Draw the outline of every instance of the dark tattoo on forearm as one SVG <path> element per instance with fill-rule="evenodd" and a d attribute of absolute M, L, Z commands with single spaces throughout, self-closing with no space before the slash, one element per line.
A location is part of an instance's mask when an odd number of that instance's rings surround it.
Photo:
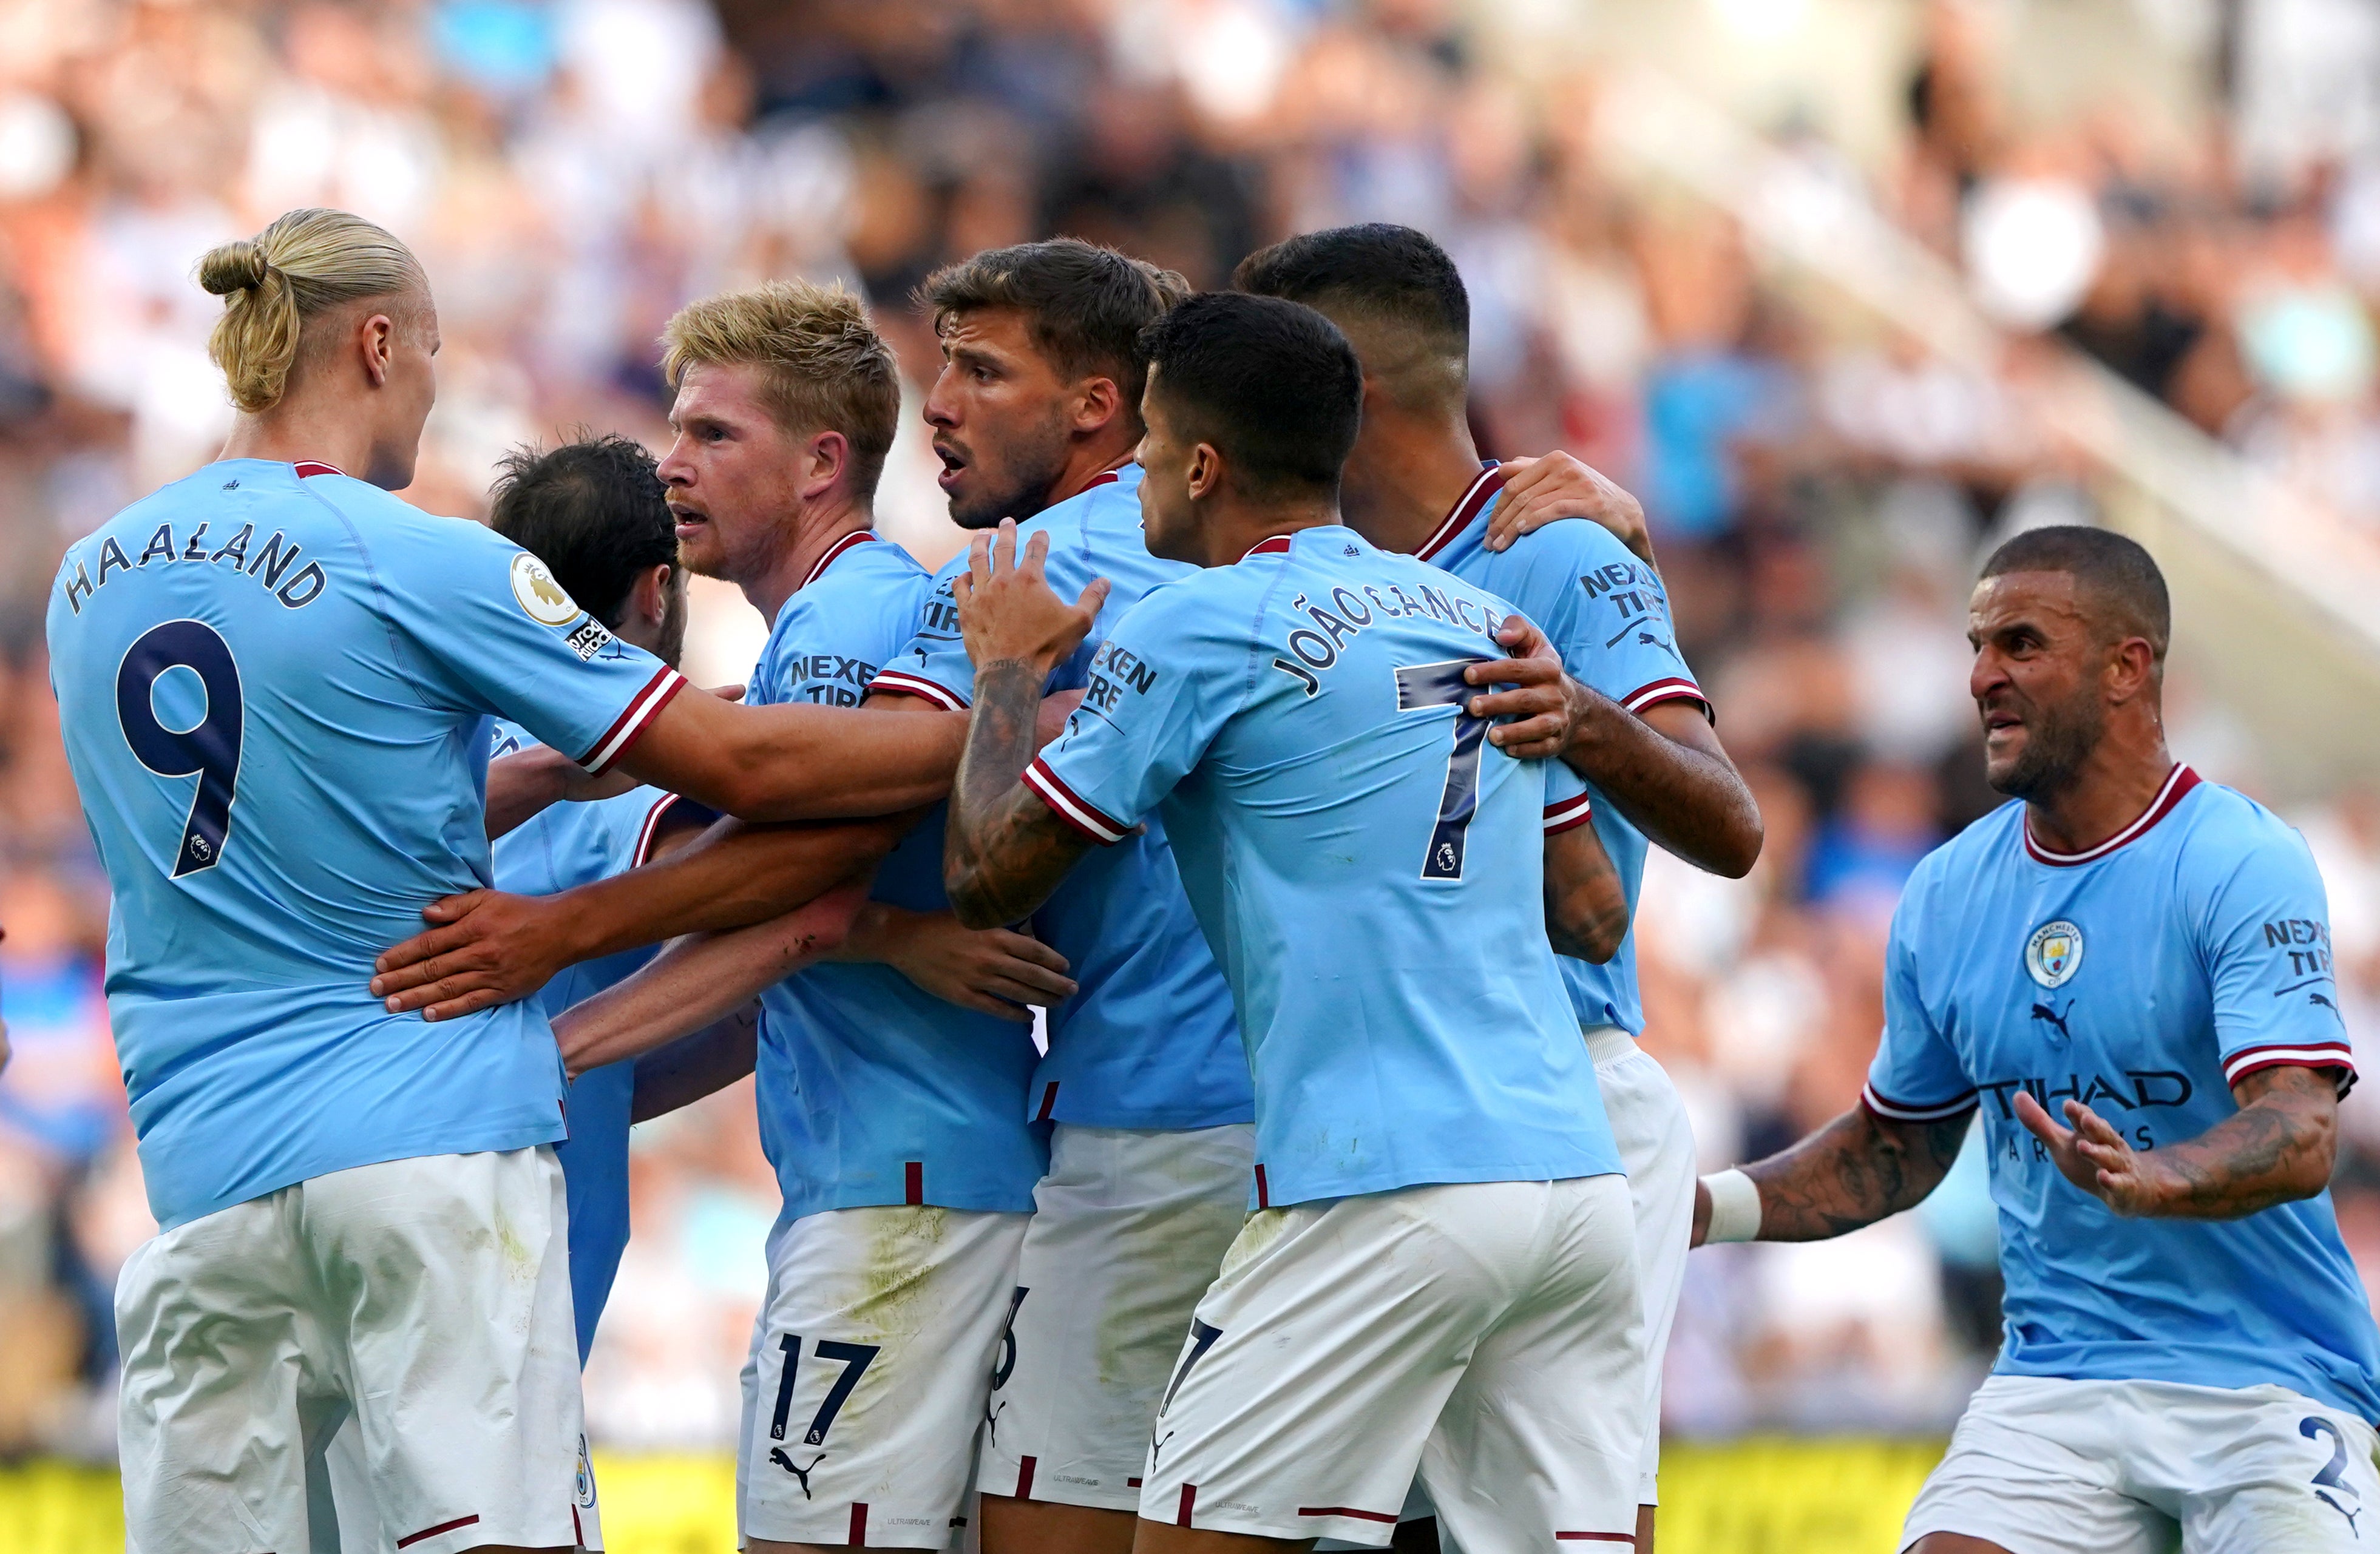
<path fill-rule="evenodd" d="M 2229 1220 L 2312 1196 L 2326 1185 L 2335 1160 L 2337 1108 L 2335 1081 L 2327 1071 L 2289 1066 L 2252 1075 L 2233 1089 L 2241 1111 L 2202 1135 L 2143 1156 L 2168 1168 L 2182 1188 L 2159 1207 L 2163 1217 Z"/>
<path fill-rule="evenodd" d="M 1744 1169 L 1759 1187 L 1762 1200 L 1761 1240 L 1804 1241 L 1831 1238 L 1915 1206 L 1938 1185 L 1960 1152 L 1972 1112 L 1928 1124 L 1887 1121 L 1861 1105 L 1786 1150 Z"/>
<path fill-rule="evenodd" d="M 1020 661 L 997 661 L 978 669 L 968 737 L 953 792 L 945 842 L 945 883 L 955 913 L 975 926 L 1012 922 L 1031 915 L 1091 844 L 1018 781 L 1036 753 L 1036 725 L 1043 678 Z"/>

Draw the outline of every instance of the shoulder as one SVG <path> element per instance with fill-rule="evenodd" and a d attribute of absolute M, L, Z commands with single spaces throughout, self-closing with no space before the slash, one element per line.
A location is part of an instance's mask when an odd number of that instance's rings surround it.
<path fill-rule="evenodd" d="M 1561 572 L 1574 578 L 1601 573 L 1610 568 L 1620 568 L 1620 575 L 1638 581 L 1653 579 L 1653 575 L 1615 536 L 1599 524 L 1584 518 L 1560 518 L 1518 538 L 1504 554 L 1531 567 Z"/>
<path fill-rule="evenodd" d="M 2268 884 L 2322 886 L 2317 868 L 2302 835 L 2263 804 L 2232 788 L 2201 779 L 2180 800 L 2168 823 L 2176 825 L 2176 875 L 2184 888 L 2215 893 L 2243 875 Z"/>

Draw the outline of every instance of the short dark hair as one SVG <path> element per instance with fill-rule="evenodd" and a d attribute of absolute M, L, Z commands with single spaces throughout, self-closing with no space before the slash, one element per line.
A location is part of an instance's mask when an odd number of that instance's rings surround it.
<path fill-rule="evenodd" d="M 502 459 L 492 496 L 489 527 L 541 560 L 571 597 L 607 626 L 616 627 L 624 617 L 634 579 L 648 568 L 678 560 L 674 522 L 653 456 L 633 440 L 614 434 L 583 434 L 544 453 L 523 446 Z"/>
<path fill-rule="evenodd" d="M 1326 302 L 1467 345 L 1470 317 L 1467 292 L 1454 261 L 1436 241 L 1416 229 L 1386 223 L 1370 223 L 1299 235 L 1247 256 L 1235 269 L 1232 283 L 1236 290 L 1319 306 Z"/>
<path fill-rule="evenodd" d="M 1980 573 L 1985 578 L 2022 572 L 2058 572 L 2072 575 L 2080 591 L 2092 595 L 2104 631 L 2110 639 L 2139 634 L 2150 643 L 2157 661 L 2163 662 L 2170 641 L 2171 615 L 2168 585 L 2150 552 L 2131 538 L 2104 529 L 2083 525 L 2048 525 L 2021 532 L 1996 548 Z"/>
<path fill-rule="evenodd" d="M 1276 298 L 1232 293 L 1199 294 L 1179 305 L 1149 329 L 1148 354 L 1156 377 L 1155 394 L 1184 422 L 1184 431 L 1216 445 L 1245 490 L 1268 495 L 1293 488 L 1336 489 L 1341 470 L 1355 441 L 1362 404 L 1362 373 L 1354 352 L 1339 329 L 1313 308 Z"/>
<path fill-rule="evenodd" d="M 932 272 L 917 289 L 917 305 L 930 309 L 938 334 L 956 317 L 980 308 L 1014 308 L 1027 316 L 1036 345 L 1056 368 L 1072 379 L 1101 374 L 1115 381 L 1130 412 L 1136 416 L 1148 372 L 1142 337 L 1146 329 L 1192 292 L 1182 274 L 1076 238 L 1062 237 L 984 251 Z"/>

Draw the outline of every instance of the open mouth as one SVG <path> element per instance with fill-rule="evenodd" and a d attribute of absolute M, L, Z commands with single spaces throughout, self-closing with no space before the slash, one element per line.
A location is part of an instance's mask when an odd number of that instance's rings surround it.
<path fill-rule="evenodd" d="M 681 542 L 706 526 L 709 521 L 706 514 L 672 502 L 669 506 L 674 522 L 676 535 Z"/>
<path fill-rule="evenodd" d="M 966 456 L 953 446 L 938 441 L 934 444 L 934 452 L 944 466 L 937 476 L 938 484 L 945 492 L 951 489 L 961 477 L 969 464 Z"/>

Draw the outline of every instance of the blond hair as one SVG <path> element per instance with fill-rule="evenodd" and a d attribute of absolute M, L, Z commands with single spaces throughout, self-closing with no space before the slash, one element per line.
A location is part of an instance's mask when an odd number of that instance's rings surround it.
<path fill-rule="evenodd" d="M 426 281 L 419 263 L 405 245 L 382 228 L 348 212 L 315 208 L 288 211 L 253 237 L 219 245 L 200 259 L 198 280 L 208 293 L 226 297 L 226 307 L 209 337 L 209 355 L 225 375 L 234 405 L 249 414 L 264 413 L 281 401 L 307 336 L 307 324 L 332 309 L 363 299 L 426 293 Z"/>
<path fill-rule="evenodd" d="M 898 425 L 901 392 L 894 356 L 856 296 L 839 284 L 820 285 L 800 281 L 774 281 L 691 303 L 670 319 L 662 333 L 664 379 L 674 390 L 691 367 L 752 365 L 761 369 L 763 399 L 779 428 L 793 434 L 829 429 L 843 434 L 851 449 L 855 488 L 860 496 L 872 496 Z"/>

